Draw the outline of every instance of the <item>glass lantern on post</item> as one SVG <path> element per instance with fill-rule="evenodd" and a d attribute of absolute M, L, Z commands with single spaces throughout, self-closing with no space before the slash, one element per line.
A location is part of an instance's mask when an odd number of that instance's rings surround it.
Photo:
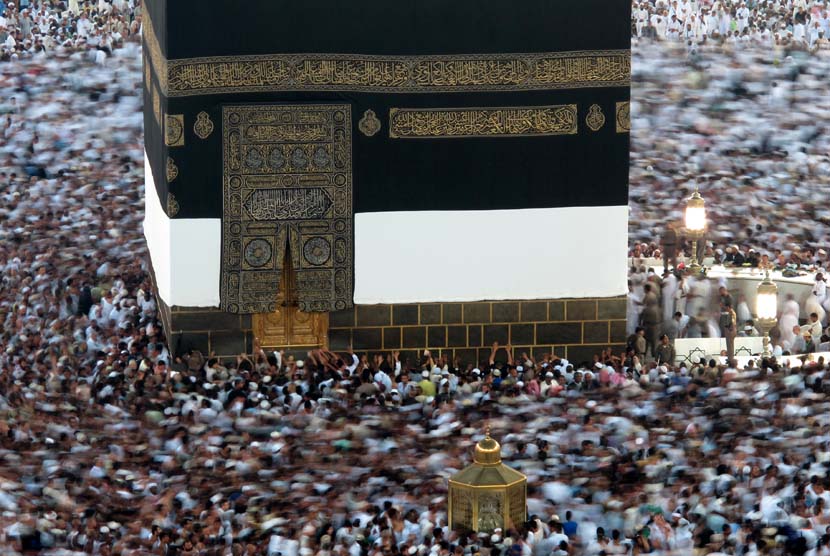
<path fill-rule="evenodd" d="M 762 357 L 771 357 L 770 341 L 769 332 L 777 325 L 778 289 L 775 283 L 770 279 L 769 270 L 765 270 L 765 275 L 763 281 L 759 283 L 757 288 L 756 307 L 757 323 L 763 335 L 763 348 Z"/>
<path fill-rule="evenodd" d="M 698 246 L 698 241 L 703 237 L 706 227 L 706 216 L 705 203 L 696 186 L 694 193 L 687 200 L 685 212 L 685 227 L 686 235 L 692 239 L 692 261 L 690 265 L 690 271 L 693 275 L 699 273 L 701 269 L 701 262 L 697 256 Z"/>

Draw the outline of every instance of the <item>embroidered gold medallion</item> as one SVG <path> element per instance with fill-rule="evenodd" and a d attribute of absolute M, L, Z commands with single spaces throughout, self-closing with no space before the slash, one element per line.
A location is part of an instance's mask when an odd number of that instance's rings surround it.
<path fill-rule="evenodd" d="M 601 108 L 598 104 L 593 104 L 590 108 L 585 120 L 588 127 L 595 132 L 602 128 L 606 120 Z"/>
<path fill-rule="evenodd" d="M 210 136 L 214 129 L 214 125 L 208 113 L 202 110 L 197 116 L 194 125 L 194 132 L 196 136 L 203 140 L 207 139 Z"/>
<path fill-rule="evenodd" d="M 184 146 L 185 142 L 184 137 L 184 115 L 171 115 L 169 114 L 165 116 L 165 144 L 169 147 L 175 147 Z"/>
<path fill-rule="evenodd" d="M 149 91 L 150 95 L 150 102 L 152 103 L 153 111 L 153 116 L 156 123 L 159 127 L 159 129 L 162 124 L 161 119 L 161 102 L 160 95 L 156 86 L 151 86 Z"/>
<path fill-rule="evenodd" d="M 626 133 L 630 132 L 630 102 L 626 101 L 624 102 L 616 102 L 616 129 L 617 133 Z"/>
<path fill-rule="evenodd" d="M 381 123 L 372 109 L 367 109 L 358 124 L 359 129 L 366 137 L 372 137 L 380 131 L 381 127 Z"/>
<path fill-rule="evenodd" d="M 178 213 L 180 208 L 178 203 L 173 193 L 168 192 L 167 199 L 167 213 L 169 217 L 175 217 Z"/>
<path fill-rule="evenodd" d="M 175 180 L 179 174 L 179 170 L 174 161 L 171 157 L 168 157 L 166 164 L 166 172 L 167 182 L 169 183 Z"/>

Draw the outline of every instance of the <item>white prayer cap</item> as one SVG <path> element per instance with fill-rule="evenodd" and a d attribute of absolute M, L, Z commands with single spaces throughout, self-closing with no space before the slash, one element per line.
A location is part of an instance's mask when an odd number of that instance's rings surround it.
<path fill-rule="evenodd" d="M 304 366 L 304 361 L 302 360 L 297 360 L 296 363 L 296 367 L 301 368 L 305 367 Z"/>
<path fill-rule="evenodd" d="M 421 374 L 423 378 L 429 378 L 430 376 L 430 372 L 427 370 L 423 370 Z"/>
<path fill-rule="evenodd" d="M 481 373 L 480 369 L 476 368 L 475 367 L 472 371 L 473 374 L 480 375 Z"/>
<path fill-rule="evenodd" d="M 519 388 L 523 388 L 524 386 L 524 382 L 520 381 L 519 380 L 516 384 L 517 387 Z"/>
<path fill-rule="evenodd" d="M 495 369 L 493 372 L 493 375 L 497 377 L 501 376 L 501 373 L 499 369 Z"/>

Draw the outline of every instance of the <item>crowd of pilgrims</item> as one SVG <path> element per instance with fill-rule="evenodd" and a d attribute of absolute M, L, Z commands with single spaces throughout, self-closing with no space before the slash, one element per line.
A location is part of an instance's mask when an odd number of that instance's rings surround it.
<path fill-rule="evenodd" d="M 0 61 L 16 61 L 30 57 L 63 55 L 80 51 L 89 60 L 102 65 L 113 55 L 113 51 L 123 46 L 126 41 L 135 40 L 139 37 L 141 8 L 141 0 L 0 0 Z"/>
<path fill-rule="evenodd" d="M 175 358 L 166 350 L 153 299 L 142 232 L 143 165 L 138 12 L 132 2 L 0 2 L 0 59 L 0 132 L 0 269 L 0 553 L 11 554 L 370 556 L 556 556 L 586 554 L 830 554 L 830 424 L 822 358 L 795 369 L 764 359 L 743 370 L 708 360 L 686 365 L 638 355 L 636 345 L 619 354 L 605 350 L 590 361 L 569 361 L 557 353 L 522 354 L 495 344 L 489 361 L 460 362 L 427 352 L 406 361 L 396 354 L 310 352 L 299 357 L 261 350 L 225 360 L 194 351 Z M 827 182 L 826 95 L 815 95 L 828 67 L 823 58 L 789 59 L 770 49 L 749 53 L 702 46 L 695 57 L 642 43 L 634 48 L 633 190 L 636 196 L 632 232 L 647 250 L 671 211 L 678 217 L 677 183 L 689 190 L 696 175 L 709 175 L 702 192 L 710 194 L 711 238 L 790 255 L 827 243 L 819 187 Z M 446 479 L 467 464 L 486 424 L 502 444 L 504 460 L 529 476 L 527 523 L 508 523 L 490 535 L 461 534 L 446 527 Z"/>
<path fill-rule="evenodd" d="M 640 40 L 670 41 L 684 44 L 688 48 L 693 49 L 702 44 L 711 43 L 725 44 L 737 48 L 747 44 L 768 47 L 782 46 L 797 49 L 814 51 L 830 51 L 830 14 L 826 0 L 632 0 L 632 36 Z"/>
<path fill-rule="evenodd" d="M 627 323 L 628 345 L 633 348 L 639 362 L 655 360 L 659 363 L 676 364 L 678 355 L 672 343 L 678 338 L 717 338 L 758 337 L 763 333 L 756 325 L 752 310 L 743 294 L 732 295 L 726 278 L 716 279 L 678 269 L 660 271 L 642 264 L 642 260 L 630 268 L 629 275 L 627 305 Z M 815 281 L 801 304 L 792 293 L 785 296 L 776 325 L 768 331 L 773 354 L 778 357 L 830 351 L 830 328 L 828 324 L 830 301 L 825 274 L 821 270 L 815 273 Z M 737 248 L 729 247 L 724 262 L 749 260 L 757 262 L 768 258 L 753 258 L 753 254 L 747 253 L 746 260 Z M 768 268 L 774 268 L 773 263 L 768 263 Z"/>

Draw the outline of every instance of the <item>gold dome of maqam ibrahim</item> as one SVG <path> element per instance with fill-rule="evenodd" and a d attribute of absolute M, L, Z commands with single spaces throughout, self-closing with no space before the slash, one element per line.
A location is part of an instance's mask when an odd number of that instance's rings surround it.
<path fill-rule="evenodd" d="M 527 479 L 523 474 L 502 463 L 499 443 L 490 436 L 488 427 L 484 438 L 476 444 L 473 456 L 473 463 L 451 477 L 448 482 L 449 498 L 449 519 L 451 527 L 456 531 L 467 530 L 490 533 L 497 528 L 514 527 L 520 526 L 526 518 L 526 495 Z"/>
<path fill-rule="evenodd" d="M 500 452 L 501 448 L 500 444 L 489 435 L 489 430 L 487 430 L 485 437 L 480 441 L 476 445 L 473 458 L 475 463 L 487 465 L 501 464 L 501 456 Z"/>

